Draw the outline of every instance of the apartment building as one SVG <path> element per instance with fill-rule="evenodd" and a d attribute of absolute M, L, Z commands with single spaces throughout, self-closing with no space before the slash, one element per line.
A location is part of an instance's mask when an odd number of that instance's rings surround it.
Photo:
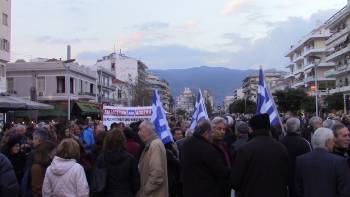
<path fill-rule="evenodd" d="M 290 61 L 286 67 L 289 69 L 289 72 L 285 78 L 291 88 L 298 88 L 305 89 L 309 94 L 313 94 L 315 87 L 315 79 L 318 83 L 318 89 L 321 94 L 323 93 L 326 94 L 331 89 L 335 87 L 335 77 L 325 77 L 325 72 L 334 68 L 335 64 L 331 62 L 326 61 L 326 57 L 327 53 L 326 44 L 327 40 L 330 38 L 331 34 L 329 30 L 325 25 L 322 25 L 312 31 L 289 49 L 286 55 Z"/>
<path fill-rule="evenodd" d="M 170 94 L 169 85 L 167 81 L 156 76 L 151 74 L 148 74 L 148 76 L 146 78 L 147 85 L 150 90 L 155 89 L 157 89 L 161 100 L 164 108 L 167 111 L 169 111 L 170 107 Z"/>
<path fill-rule="evenodd" d="M 113 72 L 104 68 L 100 67 L 98 67 L 97 70 L 97 93 L 98 103 L 105 104 L 113 105 L 115 102 L 115 96 L 114 92 L 116 91 L 116 86 L 113 85 L 113 81 L 115 78 L 115 76 Z"/>
<path fill-rule="evenodd" d="M 190 114 L 194 111 L 195 99 L 196 98 L 194 94 L 193 93 L 190 88 L 184 88 L 184 89 L 176 99 L 176 107 L 177 109 L 181 109 L 185 110 Z"/>
<path fill-rule="evenodd" d="M 0 93 L 6 92 L 7 91 L 6 82 L 6 63 L 10 61 L 11 39 L 11 0 L 0 0 L 0 17 L 1 21 L 0 28 Z"/>

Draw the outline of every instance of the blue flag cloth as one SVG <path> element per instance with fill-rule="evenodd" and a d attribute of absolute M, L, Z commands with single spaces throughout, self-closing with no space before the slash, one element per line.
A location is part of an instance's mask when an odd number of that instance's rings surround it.
<path fill-rule="evenodd" d="M 173 141 L 172 134 L 171 136 L 171 131 L 166 118 L 165 111 L 164 109 L 157 90 L 154 90 L 153 92 L 152 105 L 152 113 L 151 122 L 154 124 L 155 128 L 157 134 L 164 144 L 167 144 Z"/>
<path fill-rule="evenodd" d="M 259 81 L 257 93 L 257 106 L 256 115 L 268 113 L 270 119 L 270 123 L 273 127 L 279 124 L 279 117 L 277 109 L 276 109 L 274 101 L 265 82 L 264 74 L 262 68 L 260 68 L 259 73 Z"/>
<path fill-rule="evenodd" d="M 204 102 L 204 100 L 202 96 L 201 90 L 199 89 L 198 95 L 196 100 L 195 109 L 193 113 L 191 123 L 190 128 L 193 132 L 194 127 L 195 128 L 199 121 L 204 120 L 209 120 L 206 108 Z"/>

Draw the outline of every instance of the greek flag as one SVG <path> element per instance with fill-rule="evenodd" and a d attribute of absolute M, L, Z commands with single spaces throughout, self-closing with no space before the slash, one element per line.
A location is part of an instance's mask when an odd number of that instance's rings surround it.
<path fill-rule="evenodd" d="M 263 114 L 267 113 L 269 115 L 270 121 L 270 125 L 275 126 L 279 124 L 279 116 L 273 99 L 265 82 L 264 74 L 262 68 L 260 68 L 259 73 L 259 81 L 257 93 L 257 109 L 256 114 Z"/>
<path fill-rule="evenodd" d="M 192 116 L 192 120 L 191 122 L 190 129 L 193 131 L 199 121 L 205 119 L 205 120 L 209 120 L 206 108 L 204 102 L 204 100 L 202 96 L 201 90 L 199 89 L 198 95 L 196 100 L 195 109 Z"/>
<path fill-rule="evenodd" d="M 173 140 L 169 126 L 166 118 L 165 111 L 164 109 L 157 90 L 154 90 L 153 92 L 152 105 L 152 111 L 151 122 L 154 124 L 157 135 L 158 135 L 164 144 L 167 144 L 173 141 Z"/>

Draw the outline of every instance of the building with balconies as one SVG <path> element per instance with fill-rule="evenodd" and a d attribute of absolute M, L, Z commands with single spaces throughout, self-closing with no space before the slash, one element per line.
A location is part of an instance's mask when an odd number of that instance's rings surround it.
<path fill-rule="evenodd" d="M 63 111 L 67 112 L 68 99 L 70 102 L 71 110 L 75 104 L 79 104 L 80 100 L 89 103 L 95 103 L 97 99 L 96 72 L 84 66 L 80 65 L 73 60 L 63 61 L 55 59 L 47 59 L 39 58 L 28 62 L 21 60 L 17 60 L 16 62 L 7 64 L 7 81 L 8 93 L 11 95 L 27 99 L 39 101 L 45 103 L 54 105 L 56 111 Z M 82 111 L 87 108 L 85 107 Z"/>
<path fill-rule="evenodd" d="M 146 78 L 147 85 L 150 90 L 155 89 L 157 89 L 161 100 L 164 108 L 167 111 L 171 110 L 170 109 L 170 96 L 169 85 L 167 81 L 156 76 L 151 74 L 148 74 L 148 76 Z"/>
<path fill-rule="evenodd" d="M 289 69 L 289 73 L 285 77 L 285 79 L 288 83 L 290 87 L 295 88 L 299 88 L 304 89 L 311 94 L 315 85 L 315 75 L 318 82 L 318 90 L 328 90 L 334 88 L 335 84 L 335 77 L 325 77 L 324 74 L 325 72 L 334 68 L 335 64 L 331 62 L 326 61 L 327 50 L 326 45 L 327 39 L 331 38 L 331 34 L 329 30 L 325 25 L 321 25 L 312 31 L 289 49 L 286 55 L 289 59 L 289 62 L 286 67 Z"/>
<path fill-rule="evenodd" d="M 181 109 L 185 110 L 190 114 L 194 111 L 195 99 L 196 98 L 194 94 L 193 93 L 190 88 L 185 88 L 176 99 L 176 107 L 177 109 Z"/>
<path fill-rule="evenodd" d="M 330 30 L 331 34 L 330 38 L 326 41 L 326 45 L 328 52 L 326 59 L 327 62 L 335 64 L 335 68 L 331 72 L 325 73 L 329 77 L 336 77 L 336 87 L 329 92 L 332 93 L 340 92 L 345 93 L 350 93 L 350 82 L 349 84 L 350 76 L 350 23 L 350 3 L 349 3 L 325 22 L 326 27 Z"/>
<path fill-rule="evenodd" d="M 115 96 L 114 92 L 116 91 L 116 87 L 113 85 L 113 81 L 115 78 L 115 76 L 113 72 L 104 68 L 100 67 L 98 67 L 97 70 L 97 95 L 98 103 L 102 104 L 106 104 L 113 105 L 115 102 Z"/>
<path fill-rule="evenodd" d="M 209 90 L 205 89 L 202 91 L 202 94 L 204 101 L 207 105 L 207 103 L 210 105 L 211 109 L 214 109 L 214 99 L 212 95 Z"/>
<path fill-rule="evenodd" d="M 235 89 L 233 92 L 234 101 L 242 99 L 244 99 L 244 97 L 243 88 L 237 88 L 239 89 Z"/>
<path fill-rule="evenodd" d="M 225 112 L 225 113 L 229 113 L 229 108 L 230 104 L 232 104 L 235 100 L 235 96 L 225 96 L 224 99 L 223 104 L 223 108 Z"/>
<path fill-rule="evenodd" d="M 0 93 L 6 92 L 7 91 L 6 82 L 6 63 L 10 61 L 11 37 L 11 0 L 0 0 L 0 16 L 1 20 L 0 29 Z"/>

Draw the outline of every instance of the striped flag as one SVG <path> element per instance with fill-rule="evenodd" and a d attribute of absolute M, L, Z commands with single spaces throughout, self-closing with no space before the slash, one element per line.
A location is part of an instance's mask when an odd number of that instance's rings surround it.
<path fill-rule="evenodd" d="M 279 124 L 279 115 L 272 96 L 271 95 L 265 81 L 264 74 L 262 68 L 260 68 L 259 73 L 259 81 L 257 93 L 257 106 L 256 115 L 268 113 L 270 119 L 270 123 L 273 127 Z"/>
<path fill-rule="evenodd" d="M 168 124 L 168 122 L 166 118 L 165 111 L 163 107 L 162 103 L 158 94 L 158 92 L 156 89 L 153 91 L 152 106 L 152 113 L 151 122 L 154 124 L 155 128 L 157 134 L 164 144 L 167 144 L 173 141 L 170 128 Z"/>
<path fill-rule="evenodd" d="M 202 96 L 201 90 L 199 89 L 198 95 L 196 100 L 195 109 L 192 116 L 192 122 L 191 120 L 190 130 L 191 128 L 192 132 L 197 125 L 197 123 L 201 120 L 209 120 L 206 108 L 204 102 L 204 100 Z"/>

